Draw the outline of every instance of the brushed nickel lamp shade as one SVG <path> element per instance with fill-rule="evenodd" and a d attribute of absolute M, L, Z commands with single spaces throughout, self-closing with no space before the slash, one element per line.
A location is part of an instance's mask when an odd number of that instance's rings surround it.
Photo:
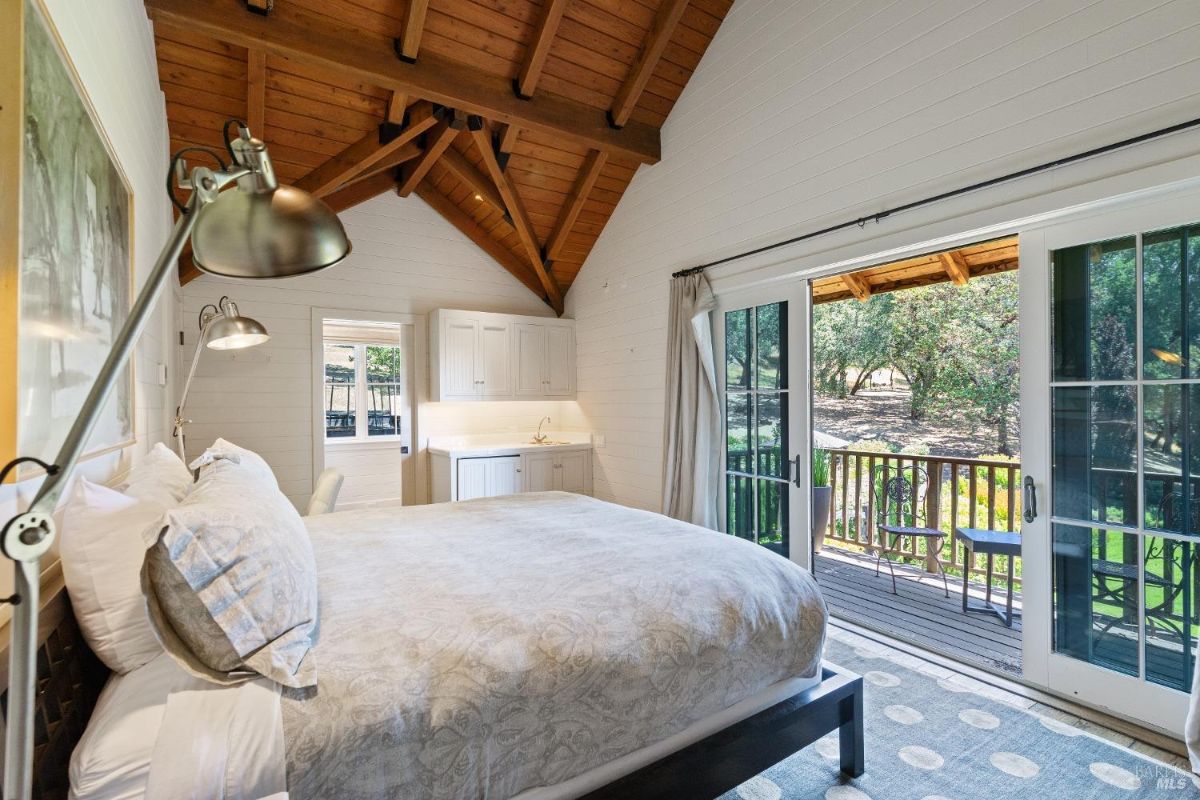
<path fill-rule="evenodd" d="M 0 600 L 13 605 L 10 641 L 3 788 L 4 800 L 29 800 L 31 793 L 41 559 L 51 547 L 56 536 L 55 507 L 108 399 L 190 237 L 196 266 L 210 274 L 240 278 L 284 278 L 325 269 L 345 259 L 352 246 L 335 214 L 322 201 L 297 188 L 279 185 L 264 143 L 252 137 L 244 122 L 232 120 L 225 124 L 224 139 L 232 163 L 226 163 L 224 155 L 207 148 L 188 147 L 176 153 L 170 166 L 177 188 L 191 190 L 185 202 L 178 200 L 169 179 L 167 189 L 179 213 L 173 229 L 116 337 L 52 464 L 26 455 L 0 467 L 0 483 L 23 462 L 38 463 L 47 472 L 27 510 L 9 519 L 0 530 L 0 549 L 14 564 L 14 595 Z M 266 329 L 255 320 L 239 315 L 236 305 L 224 297 L 218 306 L 209 306 L 201 315 L 201 334 L 192 370 L 204 345 L 217 350 L 254 346 L 268 340 Z M 183 154 L 204 151 L 219 167 L 186 167 Z M 177 414 L 177 444 L 182 452 L 182 413 L 186 387 Z M 237 137 L 230 139 L 229 130 L 236 122 Z"/>

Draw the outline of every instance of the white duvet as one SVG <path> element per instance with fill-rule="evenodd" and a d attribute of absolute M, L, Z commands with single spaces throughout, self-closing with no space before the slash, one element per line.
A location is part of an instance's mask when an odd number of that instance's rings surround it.
<path fill-rule="evenodd" d="M 174 743 L 174 757 L 156 753 L 150 786 L 183 787 L 174 765 L 190 758 L 194 774 L 223 776 L 223 794 L 184 793 L 178 788 L 151 797 L 249 797 L 287 790 L 291 800 L 334 798 L 508 798 L 535 787 L 554 785 L 663 739 L 787 679 L 811 676 L 818 671 L 827 615 L 810 573 L 754 544 L 666 518 L 571 494 L 544 493 L 420 507 L 346 512 L 307 519 L 320 576 L 320 627 L 316 649 L 322 669 L 317 690 L 248 691 L 240 704 L 217 692 L 169 707 L 163 722 Z M 181 752 L 187 719 L 201 709 L 209 716 L 225 714 L 232 722 L 224 745 L 200 754 Z M 251 794 L 237 785 L 241 774 L 255 784 Z"/>

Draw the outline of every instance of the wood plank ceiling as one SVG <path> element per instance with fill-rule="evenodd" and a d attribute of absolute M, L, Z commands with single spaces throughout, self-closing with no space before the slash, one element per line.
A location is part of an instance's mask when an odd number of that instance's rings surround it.
<path fill-rule="evenodd" d="M 965 286 L 971 278 L 1019 269 L 1018 239 L 1016 235 L 974 244 L 953 250 L 929 254 L 875 266 L 854 272 L 827 276 L 812 281 L 813 304 L 832 302 L 854 298 L 864 303 L 874 295 L 945 282 L 952 282 L 959 286 Z"/>
<path fill-rule="evenodd" d="M 659 159 L 659 131 L 731 5 L 730 0 L 144 0 L 155 29 L 160 82 L 165 93 L 172 150 L 190 146 L 222 147 L 220 131 L 227 118 L 241 118 L 268 144 L 279 178 L 318 194 L 339 212 L 386 192 L 418 195 L 559 313 L 566 293 L 639 165 Z M 184 259 L 180 278 L 186 282 L 200 273 Z"/>

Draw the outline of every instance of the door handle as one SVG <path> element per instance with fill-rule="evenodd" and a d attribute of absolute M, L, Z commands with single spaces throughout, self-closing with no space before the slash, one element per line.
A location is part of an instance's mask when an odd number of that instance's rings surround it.
<path fill-rule="evenodd" d="M 1032 523 L 1036 518 L 1038 514 L 1036 488 L 1034 480 L 1031 476 L 1025 476 L 1023 483 L 1023 504 L 1024 508 L 1023 517 L 1025 522 Z"/>
<path fill-rule="evenodd" d="M 796 455 L 790 460 L 791 470 L 791 482 L 798 488 L 803 488 L 800 480 L 801 472 L 801 455 Z"/>

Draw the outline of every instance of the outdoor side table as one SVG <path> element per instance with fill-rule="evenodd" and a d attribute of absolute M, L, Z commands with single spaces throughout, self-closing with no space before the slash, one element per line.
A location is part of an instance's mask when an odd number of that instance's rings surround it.
<path fill-rule="evenodd" d="M 1014 559 L 1021 555 L 1021 542 L 1019 533 L 968 528 L 956 528 L 956 532 L 965 549 L 962 595 L 963 613 L 994 613 L 1011 629 L 1015 615 L 1020 617 L 1020 611 L 1014 614 L 1012 603 L 1014 584 Z M 985 600 L 983 605 L 972 604 L 969 599 L 968 582 L 972 561 L 974 554 L 985 554 L 987 558 Z M 991 601 L 992 590 L 993 562 L 996 555 L 1008 556 L 1007 579 L 1007 600 L 1003 610 Z"/>

